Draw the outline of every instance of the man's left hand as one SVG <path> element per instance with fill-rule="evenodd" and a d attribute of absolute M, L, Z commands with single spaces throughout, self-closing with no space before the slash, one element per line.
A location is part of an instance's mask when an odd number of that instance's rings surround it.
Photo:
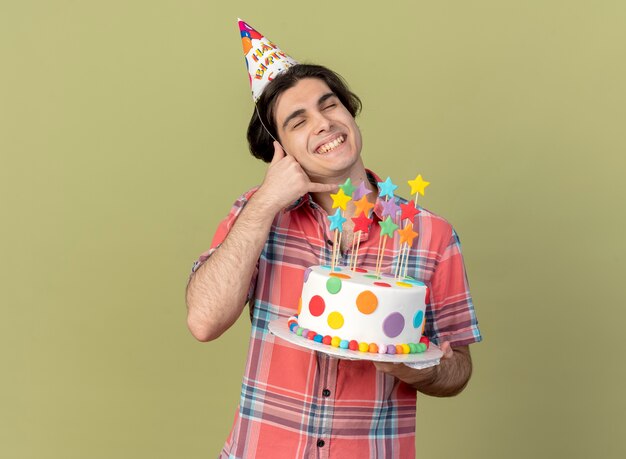
<path fill-rule="evenodd" d="M 416 389 L 428 394 L 440 396 L 453 395 L 458 392 L 448 394 L 438 390 L 438 379 L 444 379 L 447 387 L 449 377 L 454 375 L 453 379 L 457 379 L 460 386 L 459 391 L 464 387 L 471 373 L 471 361 L 469 358 L 469 351 L 465 345 L 456 354 L 448 342 L 443 342 L 440 349 L 444 352 L 439 365 L 423 369 L 413 369 L 401 363 L 381 362 L 373 362 L 378 371 L 381 371 L 391 375 L 410 385 Z M 456 375 L 457 370 L 467 366 L 469 363 L 469 370 L 459 372 L 463 374 Z M 459 362 L 460 366 L 455 361 L 460 359 L 469 361 L 466 363 Z"/>

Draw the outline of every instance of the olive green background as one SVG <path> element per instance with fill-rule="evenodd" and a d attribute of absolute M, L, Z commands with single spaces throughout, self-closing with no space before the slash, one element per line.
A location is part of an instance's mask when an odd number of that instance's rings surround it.
<path fill-rule="evenodd" d="M 405 181 L 420 173 L 432 182 L 421 204 L 448 219 L 459 231 L 484 342 L 471 346 L 475 368 L 470 386 L 458 397 L 445 400 L 419 396 L 417 423 L 418 458 L 617 458 L 625 455 L 624 301 L 624 193 L 626 97 L 626 3 L 619 1 L 396 1 L 367 6 L 362 2 L 70 1 L 1 1 L 0 6 L 0 178 L 1 214 L 0 313 L 0 458 L 215 458 L 231 426 L 245 360 L 249 323 L 245 315 L 219 341 L 197 343 L 186 330 L 184 289 L 192 261 L 207 248 L 217 224 L 240 193 L 261 181 L 266 167 L 248 154 L 244 136 L 252 106 L 236 20 L 239 15 L 298 60 L 325 64 L 342 74 L 365 103 L 361 118 L 366 165 L 409 190 Z"/>

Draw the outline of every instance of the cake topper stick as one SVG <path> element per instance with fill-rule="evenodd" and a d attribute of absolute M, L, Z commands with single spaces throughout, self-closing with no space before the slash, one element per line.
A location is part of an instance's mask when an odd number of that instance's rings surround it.
<path fill-rule="evenodd" d="M 377 252 L 377 256 L 375 268 L 375 272 L 378 277 L 379 275 L 379 265 L 381 261 L 381 256 L 383 245 L 383 243 L 386 243 L 386 236 L 382 236 L 382 232 L 379 238 L 379 242 Z M 381 223 L 380 221 L 379 224 Z"/>
<path fill-rule="evenodd" d="M 356 266 L 358 254 L 358 248 L 360 241 L 361 231 L 353 231 L 351 254 L 349 265 L 349 270 L 355 270 Z M 354 220 L 354 216 L 352 219 Z"/>
<path fill-rule="evenodd" d="M 400 252 L 396 266 L 395 274 L 396 280 L 399 276 L 399 274 L 402 270 L 403 262 L 405 251 L 405 244 L 401 243 L 400 248 Z"/>
<path fill-rule="evenodd" d="M 331 272 L 334 272 L 335 268 L 336 254 L 338 239 L 338 231 L 337 228 L 334 232 L 333 242 L 333 246 L 331 262 Z"/>
<path fill-rule="evenodd" d="M 409 251 L 407 246 L 407 251 L 405 263 L 403 277 L 405 277 L 405 279 L 408 275 L 408 259 Z M 417 232 L 416 235 L 417 237 Z"/>
<path fill-rule="evenodd" d="M 331 271 L 334 271 L 339 250 L 338 236 L 342 231 L 343 224 L 346 220 L 342 215 L 340 209 L 337 209 L 334 215 L 330 215 L 327 217 L 331 222 L 330 226 L 330 230 L 334 231 L 333 240 L 333 246 L 331 264 Z"/>
<path fill-rule="evenodd" d="M 355 258 L 354 254 L 356 246 L 356 235 L 353 231 L 353 234 L 351 246 L 351 251 L 348 266 L 351 271 L 353 269 L 354 259 Z"/>
<path fill-rule="evenodd" d="M 327 216 L 331 222 L 330 231 L 335 230 L 331 266 L 331 271 L 334 271 L 335 267 L 338 262 L 340 251 L 341 237 L 344 223 L 347 219 L 343 217 L 341 210 L 345 211 L 347 203 L 352 199 L 351 196 L 354 190 L 349 177 L 344 184 L 339 186 L 339 192 L 330 195 L 333 201 L 332 209 L 338 208 L 334 216 Z M 338 241 L 337 239 L 337 235 L 339 235 Z"/>
<path fill-rule="evenodd" d="M 356 250 L 353 249 L 353 256 L 351 265 L 351 269 L 356 269 L 357 265 L 358 257 L 358 251 L 360 247 L 360 238 L 363 231 L 369 231 L 369 225 L 373 222 L 372 218 L 368 218 L 365 212 L 361 211 L 358 217 L 352 217 L 352 221 L 354 222 L 354 232 L 353 247 L 356 243 Z"/>
<path fill-rule="evenodd" d="M 429 186 L 430 182 L 425 181 L 419 173 L 414 180 L 409 180 L 408 183 L 411 188 L 411 195 L 415 194 L 415 201 L 405 204 L 401 204 L 402 214 L 401 221 L 409 220 L 398 234 L 401 234 L 401 249 L 396 270 L 396 277 L 401 276 L 406 277 L 408 269 L 408 257 L 413 239 L 418 234 L 412 230 L 413 226 L 414 217 L 421 212 L 417 208 L 417 203 L 420 193 L 423 197 L 425 193 L 425 188 Z M 403 237 L 405 243 L 403 246 Z M 406 234 L 403 236 L 402 233 Z"/>
<path fill-rule="evenodd" d="M 386 246 L 386 241 L 387 237 L 386 235 L 382 237 L 380 241 L 379 248 L 378 260 L 377 260 L 375 273 L 377 277 L 380 277 L 380 273 L 382 264 L 382 261 L 384 257 L 381 255 L 383 252 Z"/>
<path fill-rule="evenodd" d="M 354 214 L 358 217 L 351 217 L 354 223 L 352 247 L 352 257 L 350 265 L 351 269 L 355 269 L 357 265 L 358 252 L 358 248 L 360 245 L 360 238 L 363 231 L 367 232 L 372 221 L 368 216 L 370 212 L 373 208 L 374 204 L 370 202 L 365 195 L 371 191 L 367 190 L 363 193 L 360 193 L 361 198 L 357 201 L 353 200 L 355 210 Z"/>
<path fill-rule="evenodd" d="M 424 196 L 425 188 L 429 186 L 430 182 L 425 181 L 419 173 L 414 180 L 409 180 L 408 183 L 411 188 L 411 195 L 415 193 L 415 199 L 414 203 L 417 205 L 418 196 L 420 195 Z"/>
<path fill-rule="evenodd" d="M 385 210 L 383 217 L 386 212 L 388 214 L 387 219 L 379 223 L 382 229 L 377 256 L 376 267 L 376 274 L 378 277 L 382 265 L 383 255 L 386 244 L 386 236 L 393 237 L 393 233 L 398 226 L 393 222 L 392 217 L 395 218 L 395 213 L 397 206 L 395 207 L 395 201 L 390 204 L 390 197 L 393 202 L 394 198 L 394 191 L 399 187 L 391 181 L 390 177 L 389 177 L 383 182 L 377 182 L 378 186 L 380 190 L 379 197 L 387 197 L 383 206 Z M 390 229 L 392 224 L 395 228 Z"/>
<path fill-rule="evenodd" d="M 398 226 L 392 220 L 391 216 L 387 216 L 387 217 L 384 221 L 380 221 L 379 224 L 381 227 L 381 242 L 379 248 L 379 255 L 377 263 L 376 275 L 379 277 L 382 266 L 382 262 L 384 258 L 383 254 L 386 247 L 387 237 L 393 238 L 393 233 L 397 230 Z"/>
<path fill-rule="evenodd" d="M 402 230 L 397 230 L 400 237 L 401 250 L 398 265 L 396 271 L 396 279 L 399 275 L 406 278 L 406 274 L 408 263 L 408 257 L 414 238 L 419 234 L 413 230 L 413 222 L 408 222 Z"/>
<path fill-rule="evenodd" d="M 421 212 L 416 207 L 415 203 L 410 201 L 411 202 L 400 204 L 401 212 L 401 219 L 405 224 L 402 230 L 398 230 L 398 233 L 401 234 L 400 245 L 400 255 L 399 255 L 395 273 L 396 278 L 402 275 L 403 271 L 401 267 L 405 261 L 405 258 L 408 259 L 408 253 L 412 244 L 412 238 L 407 247 L 405 243 L 408 240 L 406 235 L 403 240 L 402 234 L 409 234 L 409 224 L 412 231 L 414 217 Z"/>
<path fill-rule="evenodd" d="M 342 234 L 342 230 L 341 232 L 340 230 L 337 244 L 336 257 L 335 265 L 336 267 L 339 263 L 339 260 L 341 252 Z"/>
<path fill-rule="evenodd" d="M 372 191 L 366 186 L 366 182 L 362 180 L 356 188 L 354 188 L 352 195 L 353 202 L 355 206 L 355 210 L 354 215 L 361 219 L 360 213 L 364 213 L 363 217 L 367 218 L 370 209 L 374 207 L 374 204 L 370 204 L 366 196 L 368 194 Z M 351 266 L 353 270 L 357 268 L 358 252 L 360 248 L 360 240 L 362 231 L 366 231 L 369 229 L 369 225 L 372 221 L 368 219 L 368 224 L 361 230 L 354 217 L 352 219 L 355 223 L 355 227 L 353 231 L 353 238 L 352 253 Z"/>
<path fill-rule="evenodd" d="M 356 252 L 358 244 L 360 237 L 360 235 L 353 231 L 353 235 L 351 247 L 351 254 L 349 264 L 349 270 L 353 270 L 356 265 Z"/>

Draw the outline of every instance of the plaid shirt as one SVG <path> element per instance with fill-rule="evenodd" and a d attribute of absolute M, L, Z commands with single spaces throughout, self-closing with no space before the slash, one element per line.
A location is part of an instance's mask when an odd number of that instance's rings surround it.
<path fill-rule="evenodd" d="M 231 432 L 219 458 L 406 458 L 415 456 L 416 391 L 394 377 L 377 371 L 371 361 L 340 360 L 293 345 L 268 332 L 269 321 L 282 317 L 286 318 L 296 313 L 305 269 L 311 265 L 331 264 L 332 238 L 326 212 L 305 195 L 275 217 L 251 282 L 248 298 L 251 320 L 251 336 L 239 405 Z M 409 255 L 408 274 L 426 283 L 431 289 L 430 303 L 427 307 L 425 334 L 434 342 L 448 341 L 453 345 L 465 345 L 481 340 L 466 277 L 458 237 L 448 222 L 421 207 L 413 228 L 420 234 Z M 374 221 L 369 232 L 362 234 L 358 260 L 360 267 L 375 270 L 382 206 L 379 199 L 374 209 Z M 209 251 L 203 253 L 194 265 L 194 272 L 221 244 L 254 191 L 253 189 L 239 198 L 218 228 Z M 388 242 L 383 259 L 383 273 L 396 266 L 399 254 L 398 236 L 392 243 Z M 341 253 L 340 264 L 347 265 L 350 254 Z M 371 180 L 380 180 L 368 171 Z"/>

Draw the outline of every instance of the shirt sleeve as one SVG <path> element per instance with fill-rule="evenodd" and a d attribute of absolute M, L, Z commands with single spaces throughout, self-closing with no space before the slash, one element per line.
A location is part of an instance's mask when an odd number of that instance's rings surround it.
<path fill-rule="evenodd" d="M 451 227 L 451 235 L 446 246 L 445 246 L 430 283 L 431 290 L 430 307 L 427 313 L 427 323 L 425 333 L 430 339 L 439 344 L 444 341 L 448 341 L 453 346 L 465 345 L 481 341 L 482 337 L 479 330 L 464 264 L 459 237 Z"/>
<path fill-rule="evenodd" d="M 241 212 L 248 202 L 250 198 L 258 188 L 254 188 L 238 198 L 233 205 L 229 213 L 219 224 L 214 235 L 209 249 L 202 253 L 193 264 L 190 276 L 190 279 L 194 274 L 213 254 L 222 244 L 226 238 Z M 250 302 L 253 296 L 257 280 L 259 264 L 258 260 L 251 279 L 246 302 Z"/>

